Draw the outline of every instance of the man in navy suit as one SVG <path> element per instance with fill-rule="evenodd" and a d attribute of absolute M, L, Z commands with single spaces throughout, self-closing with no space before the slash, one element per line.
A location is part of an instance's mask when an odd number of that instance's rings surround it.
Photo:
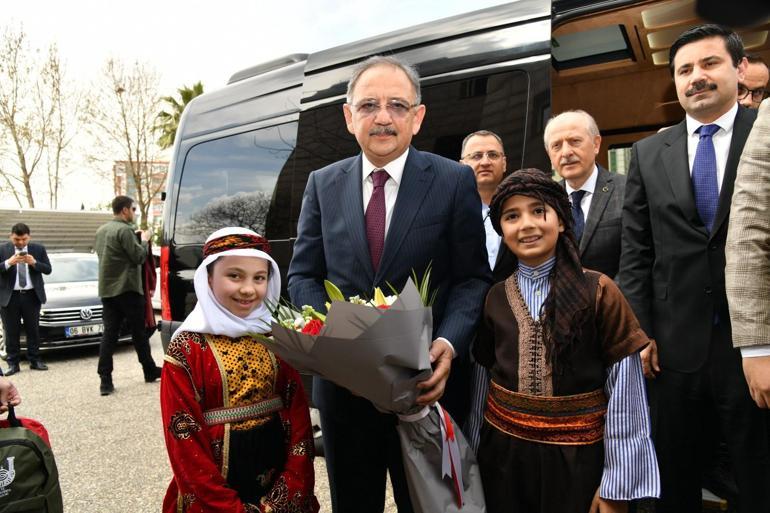
<path fill-rule="evenodd" d="M 467 348 L 481 313 L 484 297 L 491 280 L 485 248 L 485 236 L 474 175 L 471 168 L 409 146 L 414 135 L 418 133 L 427 108 L 420 103 L 419 77 L 413 68 L 392 57 L 373 57 L 356 67 L 349 83 L 344 113 L 349 131 L 355 135 L 363 153 L 311 173 L 304 194 L 293 258 L 288 272 L 288 288 L 292 303 L 322 309 L 327 299 L 322 282 L 325 278 L 336 284 L 346 296 L 371 295 L 374 287 L 391 285 L 400 290 L 413 271 L 421 277 L 431 265 L 431 288 L 438 292 L 433 307 L 433 341 L 430 352 L 435 371 L 430 379 L 419 384 L 421 405 L 441 401 L 461 426 L 468 407 Z M 401 459 L 395 416 L 381 413 L 367 401 L 331 383 L 316 378 L 313 399 L 321 413 L 325 453 L 334 513 L 378 513 L 383 512 L 386 470 L 390 475 L 399 512 L 412 512 Z"/>
<path fill-rule="evenodd" d="M 662 494 L 656 512 L 701 512 L 701 476 L 706 452 L 702 448 L 720 434 L 725 438 L 739 495 L 738 512 L 770 513 L 770 417 L 754 403 L 742 371 L 741 352 L 733 347 L 725 283 L 725 245 L 737 165 L 757 113 L 737 104 L 737 83 L 744 77 L 746 61 L 740 37 L 729 29 L 714 25 L 701 25 L 682 33 L 669 49 L 669 64 L 680 105 L 686 113 L 686 119 L 668 129 L 633 144 L 624 201 L 619 284 L 651 342 L 641 353 L 649 388 L 653 435 L 660 469 Z"/>
<path fill-rule="evenodd" d="M 0 310 L 5 336 L 8 367 L 4 374 L 11 375 L 19 372 L 21 322 L 23 318 L 27 343 L 27 357 L 31 369 L 40 370 L 49 369 L 41 359 L 39 352 L 39 336 L 38 327 L 41 305 L 47 302 L 42 274 L 51 274 L 51 267 L 44 245 L 30 242 L 30 229 L 25 223 L 16 223 L 11 230 L 10 241 L 0 246 Z"/>

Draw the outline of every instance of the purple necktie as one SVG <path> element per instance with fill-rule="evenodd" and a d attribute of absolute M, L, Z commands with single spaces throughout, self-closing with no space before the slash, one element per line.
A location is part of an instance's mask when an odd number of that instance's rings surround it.
<path fill-rule="evenodd" d="M 373 269 L 376 273 L 378 269 L 384 245 L 385 232 L 386 212 L 384 186 L 389 177 L 388 173 L 384 169 L 379 169 L 371 172 L 371 177 L 374 184 L 372 194 L 365 213 L 366 231 L 372 265 Z"/>

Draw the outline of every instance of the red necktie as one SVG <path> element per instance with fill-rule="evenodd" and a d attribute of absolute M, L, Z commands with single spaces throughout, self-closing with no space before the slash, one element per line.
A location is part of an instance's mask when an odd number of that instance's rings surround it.
<path fill-rule="evenodd" d="M 375 272 L 377 273 L 384 246 L 386 214 L 384 186 L 389 177 L 388 173 L 384 169 L 379 169 L 372 172 L 371 176 L 374 185 L 371 197 L 365 213 L 366 231 L 372 265 Z"/>

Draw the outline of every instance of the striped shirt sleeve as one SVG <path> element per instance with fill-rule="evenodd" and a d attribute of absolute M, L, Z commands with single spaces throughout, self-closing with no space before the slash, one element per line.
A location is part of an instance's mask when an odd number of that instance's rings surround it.
<path fill-rule="evenodd" d="M 604 435 L 605 457 L 604 469 L 600 487 L 600 496 L 605 499 L 618 500 L 630 500 L 648 497 L 660 497 L 660 478 L 655 451 L 651 437 L 651 427 L 640 357 L 637 352 L 624 358 L 610 367 L 605 385 L 605 392 L 609 400 Z"/>
<path fill-rule="evenodd" d="M 474 361 L 471 364 L 471 381 L 472 385 L 471 394 L 471 404 L 467 424 L 466 432 L 469 444 L 474 453 L 477 454 L 480 441 L 480 432 L 483 421 L 484 410 L 489 386 L 490 377 L 487 369 Z"/>

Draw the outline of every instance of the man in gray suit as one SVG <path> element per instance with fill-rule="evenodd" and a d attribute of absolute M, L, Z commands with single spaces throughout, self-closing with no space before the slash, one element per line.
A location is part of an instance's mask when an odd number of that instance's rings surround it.
<path fill-rule="evenodd" d="M 582 110 L 564 111 L 548 121 L 544 133 L 544 143 L 553 167 L 562 178 L 571 202 L 575 228 L 575 234 L 578 239 L 582 263 L 584 267 L 601 272 L 613 279 L 618 272 L 621 247 L 621 221 L 625 184 L 625 176 L 611 173 L 596 164 L 595 159 L 601 145 L 601 137 L 596 123 L 592 116 Z"/>

